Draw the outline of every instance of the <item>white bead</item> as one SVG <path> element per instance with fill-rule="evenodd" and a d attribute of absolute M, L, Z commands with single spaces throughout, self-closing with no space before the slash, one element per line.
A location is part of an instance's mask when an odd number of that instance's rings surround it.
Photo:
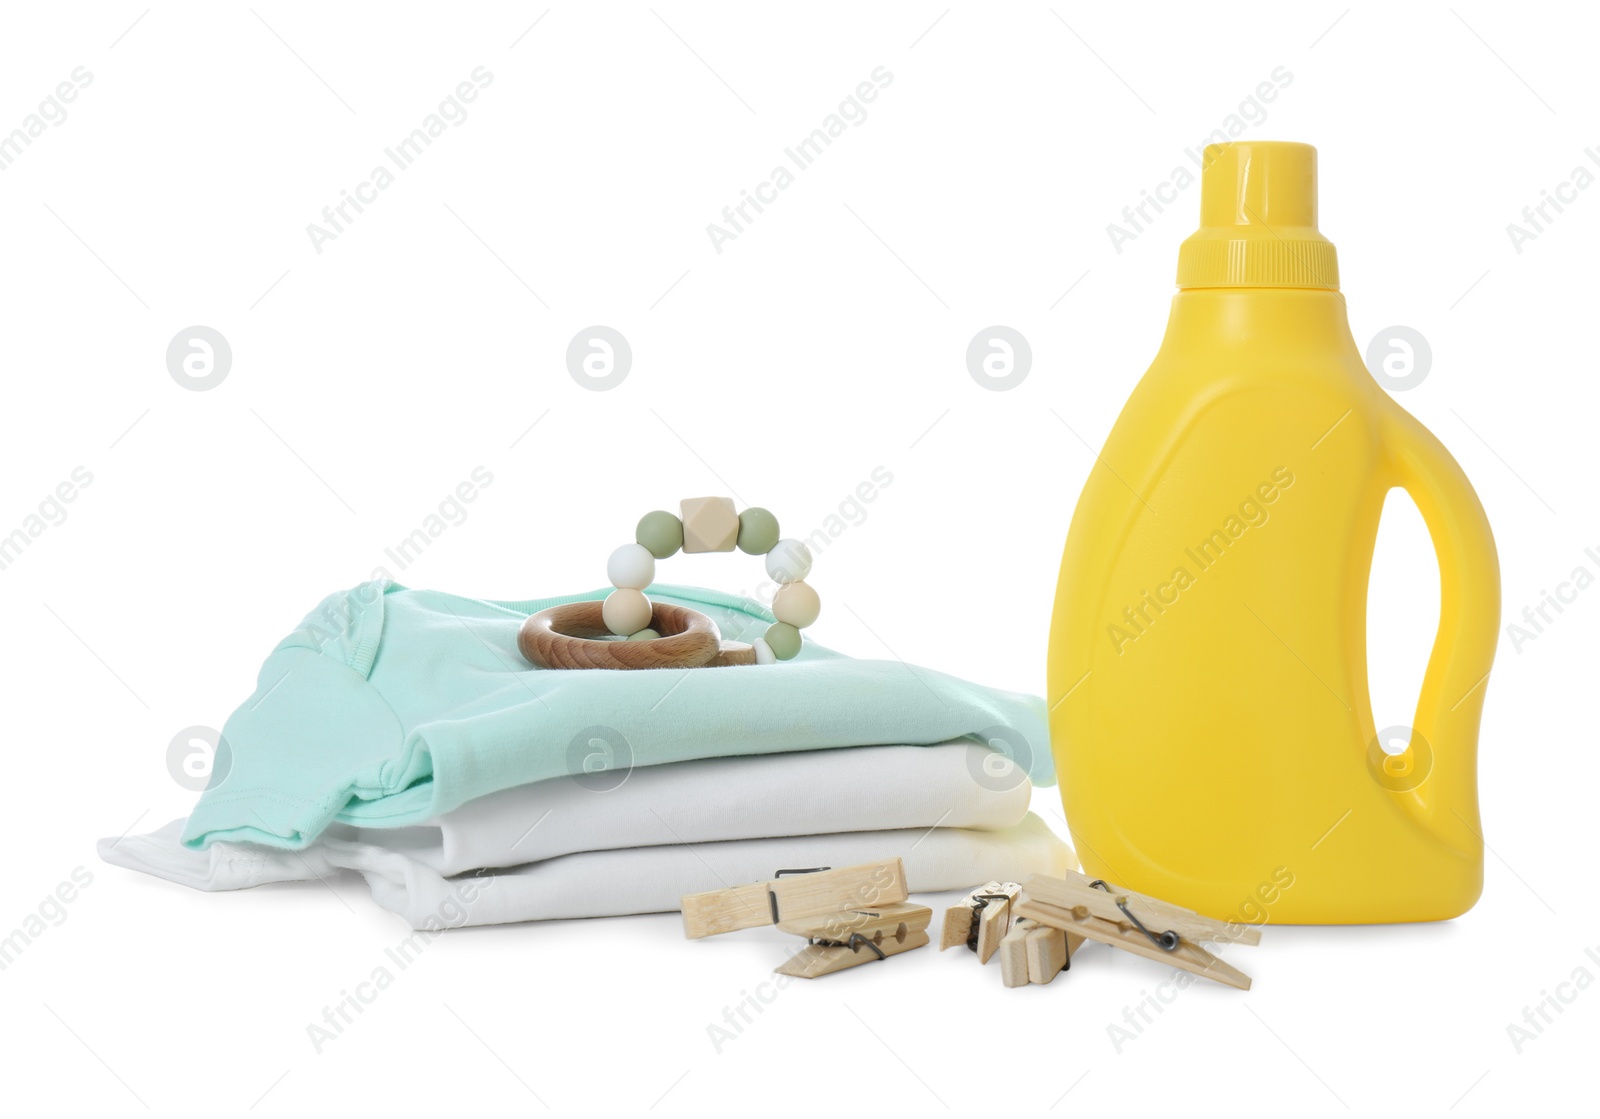
<path fill-rule="evenodd" d="M 752 642 L 756 663 L 760 665 L 768 665 L 777 663 L 777 659 L 770 646 L 763 638 L 757 638 Z"/>
<path fill-rule="evenodd" d="M 615 635 L 627 637 L 649 626 L 652 618 L 653 610 L 649 599 L 638 589 L 622 588 L 614 591 L 605 599 L 602 608 L 602 618 L 608 629 Z"/>
<path fill-rule="evenodd" d="M 802 580 L 809 574 L 812 564 L 812 553 L 804 542 L 793 538 L 785 538 L 778 541 L 764 559 L 769 577 L 781 584 L 788 584 Z"/>
<path fill-rule="evenodd" d="M 772 610 L 777 621 L 791 625 L 798 629 L 806 628 L 816 620 L 820 612 L 820 599 L 816 591 L 808 584 L 802 581 L 793 581 L 780 587 L 773 601 Z"/>
<path fill-rule="evenodd" d="M 607 573 L 609 581 L 617 588 L 643 590 L 653 582 L 655 571 L 655 558 L 648 549 L 636 543 L 623 544 L 613 552 L 607 561 Z"/>

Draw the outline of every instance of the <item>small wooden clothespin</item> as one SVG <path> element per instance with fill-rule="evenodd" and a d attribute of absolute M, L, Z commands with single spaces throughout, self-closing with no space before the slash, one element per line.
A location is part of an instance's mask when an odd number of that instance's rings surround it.
<path fill-rule="evenodd" d="M 1072 955 L 1083 942 L 1083 936 L 1064 932 L 1026 917 L 1018 917 L 1012 924 L 1011 931 L 1002 939 L 998 952 L 1000 959 L 1003 985 L 1009 988 L 1033 984 L 1045 985 L 1054 980 L 1059 973 L 1070 968 Z M 1027 900 L 1025 891 L 1017 897 L 1019 902 Z"/>
<path fill-rule="evenodd" d="M 1008 987 L 1049 983 L 1061 971 L 1070 967 L 1070 955 L 1083 940 L 1019 915 L 1018 904 L 1028 898 L 1020 883 L 991 881 L 971 891 L 965 899 L 947 910 L 941 934 L 941 949 L 964 944 L 976 953 L 981 964 L 999 953 L 1003 982 Z"/>
<path fill-rule="evenodd" d="M 1221 941 L 1251 945 L 1259 944 L 1259 929 L 1206 918 L 1187 909 L 1068 871 L 1063 879 L 1035 873 L 1024 882 L 1025 897 L 1012 906 L 1019 915 L 1067 935 L 1091 939 L 1242 990 L 1249 990 L 1251 979 L 1200 946 L 1202 942 Z"/>
<path fill-rule="evenodd" d="M 686 936 L 692 939 L 748 928 L 770 925 L 808 940 L 807 946 L 776 970 L 782 974 L 810 979 L 905 952 L 930 943 L 926 930 L 933 916 L 929 907 L 910 905 L 902 859 L 896 858 L 852 867 L 780 870 L 767 882 L 685 896 L 681 902 Z"/>
<path fill-rule="evenodd" d="M 1009 931 L 1013 917 L 1013 903 L 1022 888 L 1018 883 L 991 881 L 970 892 L 965 899 L 947 909 L 941 932 L 941 951 L 950 947 L 963 944 L 977 953 L 980 963 L 987 963 Z"/>
<path fill-rule="evenodd" d="M 904 902 L 895 902 L 880 906 L 824 916 L 781 921 L 778 926 L 781 930 L 807 938 L 808 945 L 775 970 L 779 973 L 804 978 L 814 978 L 921 947 L 929 943 L 927 928 L 932 918 L 932 909 Z"/>
<path fill-rule="evenodd" d="M 905 901 L 909 897 L 902 860 L 896 858 L 839 869 L 825 867 L 777 871 L 770 881 L 683 896 L 681 903 L 686 937 L 693 939 L 749 928 L 777 924 L 784 920 L 841 913 L 851 909 Z"/>

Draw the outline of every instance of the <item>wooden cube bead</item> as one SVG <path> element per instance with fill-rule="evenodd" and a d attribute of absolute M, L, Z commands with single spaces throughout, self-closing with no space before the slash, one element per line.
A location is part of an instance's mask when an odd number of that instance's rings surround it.
<path fill-rule="evenodd" d="M 683 551 L 687 554 L 714 552 L 730 552 L 735 549 L 740 527 L 739 518 L 732 499 L 724 497 L 704 497 L 684 499 L 680 505 L 683 534 Z"/>

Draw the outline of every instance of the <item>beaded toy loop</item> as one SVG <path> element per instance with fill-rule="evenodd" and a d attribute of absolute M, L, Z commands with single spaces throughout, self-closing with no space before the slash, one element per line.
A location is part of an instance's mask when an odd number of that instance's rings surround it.
<path fill-rule="evenodd" d="M 812 552 L 801 539 L 781 538 L 777 519 L 764 508 L 749 507 L 741 515 L 728 497 L 704 497 L 682 500 L 679 516 L 657 509 L 638 521 L 634 543 L 619 546 L 608 559 L 606 575 L 616 589 L 602 602 L 583 602 L 550 608 L 526 619 L 518 635 L 519 649 L 530 662 L 545 668 L 670 668 L 773 663 L 794 658 L 802 647 L 801 631 L 813 624 L 821 610 L 820 597 L 805 580 L 812 565 Z M 655 579 L 655 562 L 678 553 L 730 552 L 736 549 L 765 557 L 766 574 L 780 585 L 771 606 L 776 621 L 753 644 L 721 643 L 718 628 L 707 616 L 687 608 L 652 602 L 643 592 Z"/>

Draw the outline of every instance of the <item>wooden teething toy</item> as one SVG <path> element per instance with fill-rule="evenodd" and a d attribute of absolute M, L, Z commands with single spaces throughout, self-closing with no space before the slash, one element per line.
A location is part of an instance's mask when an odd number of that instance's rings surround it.
<path fill-rule="evenodd" d="M 688 668 L 756 663 L 753 647 L 740 643 L 722 643 L 715 623 L 704 614 L 684 607 L 662 603 L 653 605 L 652 628 L 663 636 L 639 641 L 609 640 L 599 600 L 555 606 L 527 618 L 519 633 L 519 649 L 530 662 L 542 668 L 585 669 Z"/>
<path fill-rule="evenodd" d="M 752 506 L 739 515 L 728 497 L 689 498 L 680 503 L 681 517 L 659 510 L 648 513 L 637 523 L 635 543 L 618 547 L 609 558 L 606 573 L 615 590 L 602 602 L 580 602 L 550 608 L 526 618 L 519 633 L 519 649 L 530 662 L 542 668 L 592 668 L 615 669 L 706 667 L 742 664 L 770 664 L 795 657 L 802 645 L 800 630 L 814 623 L 820 612 L 820 598 L 805 581 L 813 556 L 802 540 L 780 537 L 778 522 L 768 510 Z M 655 579 L 655 561 L 677 553 L 730 552 L 736 548 L 751 555 L 765 555 L 767 574 L 780 585 L 771 607 L 776 620 L 754 644 L 722 643 L 716 624 L 704 614 L 684 607 L 652 603 L 643 592 Z"/>

